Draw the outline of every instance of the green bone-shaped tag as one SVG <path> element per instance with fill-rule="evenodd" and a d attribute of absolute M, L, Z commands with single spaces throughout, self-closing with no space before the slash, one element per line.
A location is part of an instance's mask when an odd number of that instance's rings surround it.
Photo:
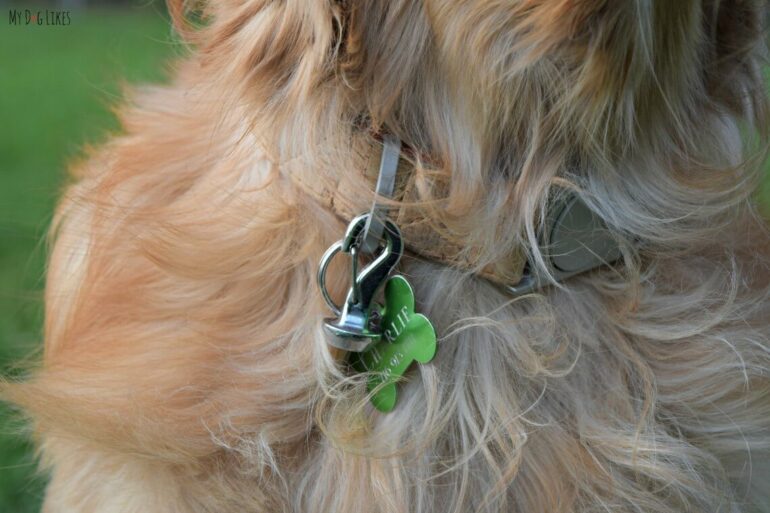
<path fill-rule="evenodd" d="M 385 306 L 381 311 L 382 319 L 383 339 L 365 352 L 353 354 L 352 363 L 354 368 L 360 372 L 368 371 L 373 373 L 367 384 L 369 393 L 380 387 L 372 396 L 372 402 L 376 409 L 383 412 L 389 412 L 395 407 L 397 396 L 396 382 L 401 378 L 413 361 L 428 363 L 434 357 L 436 350 L 436 339 L 435 330 L 426 316 L 414 312 L 415 301 L 411 286 L 403 276 L 394 276 L 388 280 L 385 286 Z"/>

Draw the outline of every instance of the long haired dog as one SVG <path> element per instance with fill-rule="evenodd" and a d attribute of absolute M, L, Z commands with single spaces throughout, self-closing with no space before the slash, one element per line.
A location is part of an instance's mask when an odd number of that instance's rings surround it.
<path fill-rule="evenodd" d="M 169 4 L 176 24 L 194 50 L 177 66 L 171 85 L 138 89 L 121 112 L 123 131 L 78 166 L 56 216 L 47 287 L 44 365 L 28 382 L 7 387 L 6 395 L 29 412 L 51 480 L 45 502 L 45 513 L 74 512 L 599 512 L 732 512 L 770 509 L 770 281 L 768 237 L 752 206 L 766 134 L 767 106 L 762 78 L 764 3 L 750 0 L 387 0 L 216 0 L 202 7 L 202 24 L 192 29 L 181 1 Z M 405 208 L 420 230 L 404 231 L 406 254 L 398 268 L 413 284 L 418 308 L 432 320 L 439 340 L 435 360 L 408 370 L 394 411 L 380 414 L 368 403 L 364 375 L 349 371 L 344 353 L 331 349 L 321 321 L 329 314 L 314 283 L 320 256 L 346 229 L 334 202 L 360 214 L 373 204 L 373 182 L 359 171 L 382 132 L 402 139 L 413 189 Z M 620 261 L 514 298 L 480 272 L 522 250 L 533 267 L 544 265 L 539 234 L 552 195 L 572 189 L 605 223 L 623 253 Z M 328 285 L 337 301 L 349 287 L 346 267 L 333 264 Z M 312 192 L 319 183 L 335 194 L 327 203 Z"/>

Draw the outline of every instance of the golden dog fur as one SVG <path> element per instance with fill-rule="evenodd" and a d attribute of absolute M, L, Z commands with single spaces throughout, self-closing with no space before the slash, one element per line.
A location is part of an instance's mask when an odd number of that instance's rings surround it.
<path fill-rule="evenodd" d="M 761 74 L 766 4 L 751 0 L 210 0 L 203 7 L 201 27 L 191 28 L 180 0 L 169 4 L 177 27 L 192 49 L 176 66 L 170 85 L 136 89 L 120 112 L 123 130 L 78 166 L 56 216 L 47 285 L 44 363 L 27 382 L 6 387 L 4 394 L 30 414 L 50 481 L 44 508 L 45 513 L 254 512 L 738 512 L 770 509 L 770 325 L 768 236 L 752 205 L 767 133 L 766 93 Z M 300 157 L 320 178 L 355 170 L 350 142 L 380 130 L 392 131 L 412 148 L 424 215 L 487 266 L 522 246 L 542 266 L 536 235 L 549 191 L 571 186 L 608 223 L 624 249 L 624 261 L 514 300 L 491 283 L 437 262 L 405 257 L 400 270 L 413 281 L 418 304 L 436 326 L 440 346 L 434 362 L 411 370 L 395 412 L 380 415 L 368 406 L 362 376 L 349 376 L 339 354 L 330 351 L 320 324 L 327 312 L 313 281 L 320 254 L 343 232 L 345 223 L 297 189 L 287 165 Z M 370 206 L 372 184 L 351 198 L 364 211 Z M 336 295 L 345 291 L 345 273 L 339 267 L 331 278 Z"/>

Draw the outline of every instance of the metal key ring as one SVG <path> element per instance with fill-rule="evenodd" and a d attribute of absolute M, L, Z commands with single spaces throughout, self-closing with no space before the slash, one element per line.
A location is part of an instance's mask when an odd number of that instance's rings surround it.
<path fill-rule="evenodd" d="M 341 240 L 329 247 L 322 257 L 320 263 L 317 275 L 317 283 L 324 299 L 327 304 L 336 316 L 341 315 L 341 309 L 332 299 L 325 285 L 326 275 L 327 269 L 329 264 L 337 253 L 341 252 L 343 245 L 343 241 Z"/>
<path fill-rule="evenodd" d="M 348 227 L 344 238 L 330 246 L 321 258 L 317 275 L 317 282 L 325 301 L 335 315 L 339 316 L 342 312 L 342 308 L 333 301 L 325 285 L 327 267 L 338 252 L 350 253 L 352 259 L 351 268 L 351 289 L 354 301 L 357 301 L 360 293 L 358 279 L 358 247 L 360 243 L 361 232 L 367 224 L 370 216 L 367 213 L 354 219 Z"/>

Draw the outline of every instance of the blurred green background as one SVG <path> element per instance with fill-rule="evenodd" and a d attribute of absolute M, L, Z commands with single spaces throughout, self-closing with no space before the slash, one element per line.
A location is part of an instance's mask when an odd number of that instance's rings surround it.
<path fill-rule="evenodd" d="M 163 1 L 145 0 L 140 2 L 123 1 L 109 5 L 103 1 L 86 7 L 84 0 L 61 0 L 56 4 L 6 3 L 0 0 L 0 375 L 7 378 L 20 375 L 20 363 L 35 358 L 41 339 L 43 273 L 46 250 L 44 239 L 56 199 L 66 179 L 66 164 L 81 155 L 84 145 L 98 143 L 118 127 L 110 108 L 118 102 L 123 84 L 163 80 L 166 75 L 164 61 L 183 52 L 181 46 L 173 36 Z M 32 513 L 40 510 L 44 480 L 36 475 L 36 464 L 29 443 L 19 434 L 21 426 L 6 406 L 0 403 L 0 513 Z M 26 10 L 68 9 L 72 23 L 66 26 L 10 25 L 8 9 Z"/>
<path fill-rule="evenodd" d="M 119 102 L 122 84 L 163 80 L 166 75 L 164 62 L 183 51 L 172 33 L 163 1 L 146 0 L 138 3 L 127 0 L 109 2 L 105 0 L 59 0 L 57 5 L 33 7 L 24 2 L 7 3 L 0 0 L 0 375 L 6 378 L 20 377 L 22 362 L 35 360 L 41 338 L 43 277 L 46 249 L 44 238 L 56 199 L 66 179 L 66 164 L 79 156 L 85 144 L 97 144 L 118 128 L 110 107 Z M 22 426 L 7 407 L 0 402 L 0 513 L 30 513 L 39 511 L 45 482 L 37 473 L 32 448 L 21 432 Z M 6 10 L 11 9 L 70 9 L 71 24 L 65 26 L 11 26 Z M 766 185 L 763 197 L 770 197 L 770 187 Z"/>

